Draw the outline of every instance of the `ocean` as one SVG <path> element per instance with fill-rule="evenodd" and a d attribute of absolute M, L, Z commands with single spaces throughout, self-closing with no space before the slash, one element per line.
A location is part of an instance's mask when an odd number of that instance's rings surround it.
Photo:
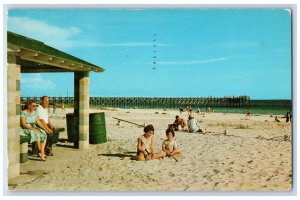
<path fill-rule="evenodd" d="M 262 114 L 283 115 L 292 110 L 292 101 L 290 100 L 250 100 L 250 113 L 253 114 Z M 246 113 L 247 108 L 218 107 L 216 107 L 215 109 L 214 107 L 214 112 L 223 113 Z M 205 111 L 206 107 L 202 107 L 200 111 Z"/>

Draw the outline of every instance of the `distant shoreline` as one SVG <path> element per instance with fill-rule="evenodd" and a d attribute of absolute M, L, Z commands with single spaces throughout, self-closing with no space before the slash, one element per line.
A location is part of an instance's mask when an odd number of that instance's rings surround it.
<path fill-rule="evenodd" d="M 251 114 L 262 115 L 285 115 L 287 111 L 289 111 L 290 108 L 278 108 L 254 107 L 250 107 L 250 110 Z M 217 107 L 213 109 L 215 113 L 219 113 L 240 114 L 245 114 L 247 109 L 245 108 L 233 108 L 221 107 Z M 138 108 L 132 107 L 126 109 L 131 109 L 136 110 L 134 109 L 149 110 L 172 110 L 174 111 L 179 109 L 175 108 L 169 109 L 159 108 Z M 113 107 L 107 106 L 108 107 L 99 106 L 91 106 L 91 108 L 99 108 L 104 110 L 109 109 L 124 109 L 122 108 Z M 205 108 L 206 107 L 202 107 L 201 110 L 201 112 L 206 113 Z M 197 112 L 197 108 L 195 108 L 194 107 L 193 112 Z M 67 107 L 70 106 L 72 107 L 72 105 L 67 105 Z M 184 111 L 185 113 L 188 111 Z"/>
<path fill-rule="evenodd" d="M 208 107 L 213 108 L 214 112 L 219 113 L 236 113 L 245 114 L 247 109 L 249 108 L 251 114 L 283 115 L 292 109 L 292 100 L 251 100 L 251 99 L 247 101 L 246 96 L 241 96 L 242 102 L 240 105 L 238 100 L 235 104 L 231 103 L 224 103 L 223 98 L 204 97 L 192 98 L 159 98 L 135 97 L 141 100 L 134 100 L 126 101 L 127 97 L 112 97 L 108 102 L 105 97 L 91 97 L 90 102 L 90 107 L 103 108 L 110 108 L 145 109 L 157 109 L 178 110 L 181 106 L 186 112 L 186 107 L 190 105 L 192 106 L 194 112 L 196 112 L 199 106 L 201 112 L 205 112 Z M 65 107 L 72 107 L 74 99 L 71 97 L 50 97 L 51 104 L 54 102 L 59 109 L 63 103 Z M 29 99 L 33 98 L 38 101 L 40 97 L 21 97 L 21 103 L 23 104 Z M 128 99 L 136 98 L 134 97 L 132 97 Z M 223 103 L 217 103 L 221 101 Z M 99 98 L 103 100 L 99 100 Z"/>

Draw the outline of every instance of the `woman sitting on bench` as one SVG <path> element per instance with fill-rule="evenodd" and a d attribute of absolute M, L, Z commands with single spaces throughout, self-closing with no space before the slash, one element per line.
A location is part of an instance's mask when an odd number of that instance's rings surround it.
<path fill-rule="evenodd" d="M 39 152 L 39 156 L 44 162 L 46 159 L 44 149 L 45 147 L 47 136 L 46 132 L 42 129 L 37 126 L 41 126 L 41 125 L 38 119 L 37 121 L 36 106 L 36 101 L 34 100 L 30 100 L 27 104 L 27 108 L 21 112 L 21 116 L 20 120 L 21 126 L 21 135 L 28 135 L 30 138 L 30 143 L 36 142 Z"/>

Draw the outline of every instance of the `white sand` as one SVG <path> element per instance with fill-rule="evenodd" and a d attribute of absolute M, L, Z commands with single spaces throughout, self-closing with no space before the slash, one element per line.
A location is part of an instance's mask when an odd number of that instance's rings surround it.
<path fill-rule="evenodd" d="M 185 156 L 177 162 L 172 158 L 165 158 L 160 160 L 144 161 L 122 160 L 124 156 L 135 155 L 137 138 L 143 133 L 143 129 L 137 126 L 123 122 L 118 127 L 117 121 L 111 117 L 116 117 L 140 124 L 153 124 L 155 128 L 155 147 L 156 151 L 160 150 L 162 142 L 166 138 L 165 131 L 168 124 L 173 122 L 178 112 L 174 111 L 127 109 L 105 110 L 108 142 L 103 144 L 91 145 L 88 150 L 78 150 L 71 148 L 72 144 L 60 142 L 54 149 L 54 157 L 48 157 L 46 162 L 32 160 L 21 165 L 23 174 L 13 181 L 18 184 L 8 188 L 14 191 L 210 191 L 214 190 L 221 191 L 269 191 L 278 190 L 283 191 L 290 190 L 292 186 L 292 160 L 291 141 L 282 141 L 284 135 L 291 136 L 291 123 L 286 123 L 283 118 L 279 118 L 282 122 L 274 122 L 274 116 L 265 115 L 253 116 L 249 119 L 245 119 L 245 115 L 216 113 L 201 115 L 195 114 L 195 118 L 200 122 L 201 128 L 212 132 L 205 135 L 194 133 L 177 132 L 176 139 L 180 149 Z M 62 111 L 59 109 L 52 119 L 53 123 L 62 126 L 66 126 L 65 114 L 73 110 Z M 44 174 L 32 175 L 31 172 L 39 172 L 36 170 L 44 170 Z M 67 138 L 66 131 L 59 138 Z M 228 132 L 227 136 L 222 134 L 226 128 Z M 183 113 L 182 117 L 187 118 L 187 113 Z M 94 108 L 91 112 L 98 112 Z M 241 130 L 236 128 L 243 126 Z"/>

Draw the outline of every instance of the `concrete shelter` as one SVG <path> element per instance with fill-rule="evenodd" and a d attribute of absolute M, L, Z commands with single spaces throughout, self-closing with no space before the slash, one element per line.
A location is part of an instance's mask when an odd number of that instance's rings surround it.
<path fill-rule="evenodd" d="M 8 31 L 7 34 L 7 111 L 8 109 L 7 118 L 8 160 L 8 178 L 14 178 L 20 174 L 20 115 L 21 111 L 20 100 L 20 81 L 21 73 L 36 73 L 51 72 L 55 73 L 62 72 L 74 72 L 74 117 L 77 125 L 76 130 L 79 134 L 79 149 L 87 149 L 89 146 L 89 88 L 90 85 L 89 76 L 89 71 L 99 72 L 103 72 L 104 69 L 49 46 L 39 41 Z"/>

